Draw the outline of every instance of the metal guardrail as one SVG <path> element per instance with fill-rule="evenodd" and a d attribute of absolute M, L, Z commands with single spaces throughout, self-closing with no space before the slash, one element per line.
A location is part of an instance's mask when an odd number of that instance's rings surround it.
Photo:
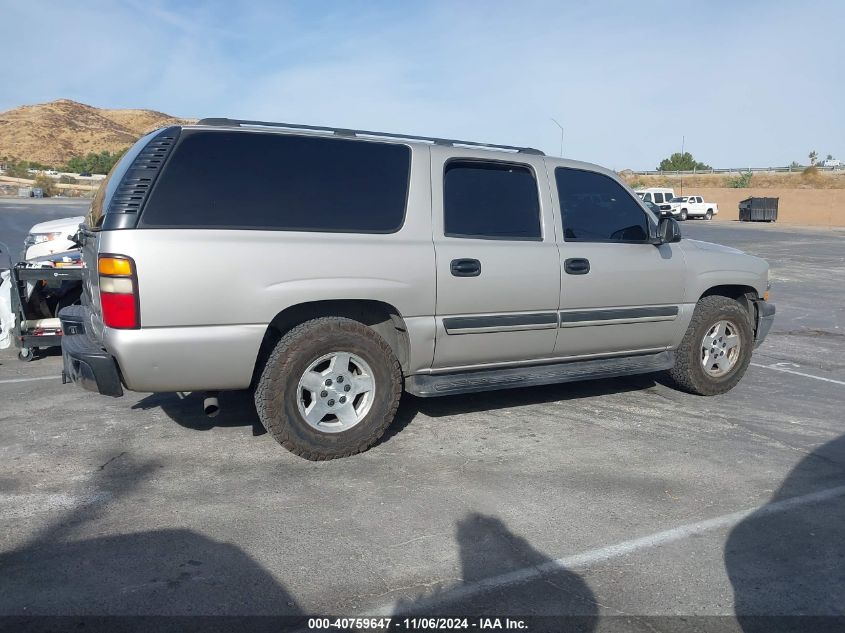
<path fill-rule="evenodd" d="M 636 171 L 632 170 L 632 173 L 638 175 L 693 175 L 708 174 L 757 173 L 773 172 L 788 173 L 800 173 L 809 166 L 805 166 L 793 167 L 790 166 L 786 167 L 752 167 L 720 169 L 688 170 L 674 170 L 670 171 L 656 170 Z M 845 171 L 845 165 L 837 167 L 828 167 L 817 165 L 814 167 L 820 171 Z"/>

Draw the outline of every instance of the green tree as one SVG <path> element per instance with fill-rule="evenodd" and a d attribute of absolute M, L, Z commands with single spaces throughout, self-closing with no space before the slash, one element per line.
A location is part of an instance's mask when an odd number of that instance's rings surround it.
<path fill-rule="evenodd" d="M 86 172 L 101 174 L 107 174 L 128 149 L 128 148 L 112 153 L 108 151 L 103 151 L 99 153 L 90 153 L 85 156 L 75 156 L 69 159 L 65 167 L 64 171 L 77 173 Z"/>
<path fill-rule="evenodd" d="M 28 163 L 12 159 L 6 164 L 5 175 L 10 177 L 19 178 L 29 178 L 30 174 L 26 171 L 29 167 Z"/>
<path fill-rule="evenodd" d="M 818 156 L 817 152 L 814 150 L 810 152 L 808 156 L 810 161 L 810 166 L 814 166 L 817 162 Z"/>
<path fill-rule="evenodd" d="M 833 160 L 834 158 L 832 154 L 828 154 L 826 157 L 826 160 Z"/>
<path fill-rule="evenodd" d="M 706 170 L 712 169 L 709 165 L 696 161 L 689 151 L 682 153 L 676 152 L 669 157 L 662 160 L 657 169 L 661 171 L 679 171 Z"/>

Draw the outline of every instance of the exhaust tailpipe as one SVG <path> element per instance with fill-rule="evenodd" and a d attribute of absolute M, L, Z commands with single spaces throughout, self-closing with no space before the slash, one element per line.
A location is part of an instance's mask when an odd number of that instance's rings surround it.
<path fill-rule="evenodd" d="M 206 415 L 211 418 L 215 417 L 219 414 L 220 408 L 218 400 L 218 392 L 208 392 L 203 402 L 203 410 Z"/>

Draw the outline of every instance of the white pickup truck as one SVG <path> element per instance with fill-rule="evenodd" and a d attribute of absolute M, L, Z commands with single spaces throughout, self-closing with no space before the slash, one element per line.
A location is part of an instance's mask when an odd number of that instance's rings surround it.
<path fill-rule="evenodd" d="M 691 218 L 701 218 L 709 220 L 718 212 L 718 204 L 710 202 L 705 202 L 702 196 L 682 196 L 672 198 L 669 202 L 671 206 L 671 211 L 672 215 L 682 221 Z"/>

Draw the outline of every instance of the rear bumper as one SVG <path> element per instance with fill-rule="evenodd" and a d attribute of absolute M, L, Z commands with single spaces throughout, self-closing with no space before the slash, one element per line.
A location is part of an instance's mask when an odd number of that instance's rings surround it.
<path fill-rule="evenodd" d="M 88 390 L 97 392 L 103 395 L 118 397 L 123 395 L 123 389 L 117 365 L 114 358 L 103 348 L 88 336 L 89 322 L 87 309 L 81 306 L 69 306 L 58 313 L 62 323 L 63 382 L 70 381 Z"/>
<path fill-rule="evenodd" d="M 757 326 L 755 332 L 755 348 L 762 344 L 769 332 L 772 326 L 776 312 L 775 305 L 762 300 L 756 302 L 757 314 Z"/>

